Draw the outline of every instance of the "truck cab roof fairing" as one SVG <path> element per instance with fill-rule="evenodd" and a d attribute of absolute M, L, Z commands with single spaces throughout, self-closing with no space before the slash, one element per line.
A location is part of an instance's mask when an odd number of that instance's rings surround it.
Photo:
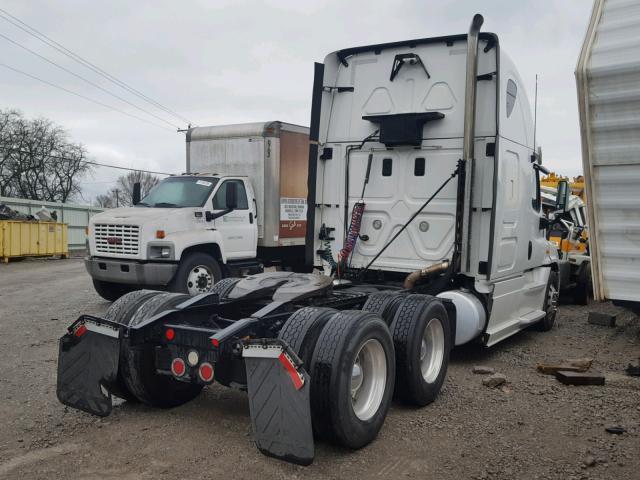
<path fill-rule="evenodd" d="M 433 37 L 402 41 L 347 48 L 339 50 L 328 55 L 327 58 L 335 54 L 339 60 L 345 67 L 349 66 L 348 59 L 352 56 L 361 53 L 374 51 L 377 55 L 384 50 L 388 49 L 404 47 L 414 48 L 419 45 L 444 42 L 448 44 L 452 44 L 458 41 L 466 41 L 467 34 Z M 498 35 L 488 32 L 482 32 L 478 35 L 480 40 L 487 40 L 488 42 L 484 49 L 485 53 L 498 44 Z"/>

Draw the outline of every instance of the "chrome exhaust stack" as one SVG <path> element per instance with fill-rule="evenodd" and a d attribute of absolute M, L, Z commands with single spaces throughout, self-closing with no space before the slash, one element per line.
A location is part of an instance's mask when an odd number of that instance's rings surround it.
<path fill-rule="evenodd" d="M 467 56 L 465 90 L 465 103 L 462 164 L 463 175 L 459 176 L 458 204 L 456 217 L 456 240 L 454 248 L 454 270 L 461 273 L 463 262 L 465 272 L 470 272 L 470 260 L 469 247 L 471 243 L 472 202 L 473 198 L 474 168 L 474 156 L 476 101 L 478 58 L 478 43 L 480 30 L 484 20 L 483 15 L 477 14 L 472 19 L 467 38 Z"/>
<path fill-rule="evenodd" d="M 405 278 L 404 289 L 412 289 L 420 281 L 435 274 L 443 273 L 449 270 L 453 273 L 461 272 L 462 259 L 465 258 L 466 271 L 470 271 L 470 261 L 468 249 L 471 238 L 471 229 L 473 169 L 475 130 L 477 75 L 479 33 L 484 21 L 483 15 L 475 14 L 472 20 L 467 38 L 467 58 L 466 71 L 463 152 L 462 158 L 458 163 L 458 185 L 454 249 L 451 261 L 446 260 L 411 273 Z"/>
<path fill-rule="evenodd" d="M 476 109 L 477 73 L 478 42 L 480 29 L 484 21 L 483 15 L 477 14 L 473 17 L 467 37 L 467 60 L 466 71 L 465 94 L 464 129 L 463 152 L 463 159 L 468 162 L 473 160 L 474 154 L 475 123 Z"/>

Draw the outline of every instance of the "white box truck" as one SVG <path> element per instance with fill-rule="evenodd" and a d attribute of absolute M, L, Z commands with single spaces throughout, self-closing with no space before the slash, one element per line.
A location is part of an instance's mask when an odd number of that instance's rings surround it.
<path fill-rule="evenodd" d="M 596 0 L 576 70 L 576 76 L 582 140 L 582 153 L 588 211 L 591 262 L 595 300 L 611 300 L 640 312 L 640 48 L 640 1 Z"/>
<path fill-rule="evenodd" d="M 85 262 L 97 292 L 106 299 L 113 300 L 132 290 L 148 287 L 192 294 L 206 293 L 222 278 L 242 272 L 260 272 L 264 266 L 279 265 L 286 268 L 301 269 L 303 264 L 306 227 L 307 174 L 309 144 L 308 128 L 276 121 L 272 122 L 192 128 L 186 133 L 187 173 L 166 178 L 151 190 L 148 195 L 132 207 L 113 209 L 94 216 L 90 222 L 89 252 Z"/>

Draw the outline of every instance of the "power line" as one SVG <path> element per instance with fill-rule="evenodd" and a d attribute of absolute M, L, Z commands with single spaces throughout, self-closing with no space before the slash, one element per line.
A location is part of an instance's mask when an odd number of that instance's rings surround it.
<path fill-rule="evenodd" d="M 171 115 L 184 121 L 190 124 L 195 123 L 156 101 L 127 84 L 123 81 L 105 71 L 62 45 L 14 16 L 0 7 L 0 11 L 5 15 L 0 14 L 1 18 L 53 48 L 59 52 L 98 74 L 138 97 Z"/>
<path fill-rule="evenodd" d="M 162 175 L 171 176 L 176 174 L 163 172 L 153 171 L 135 168 L 129 168 L 106 164 L 85 160 L 80 160 L 82 162 L 93 165 L 117 169 L 131 171 L 137 171 L 147 173 Z M 58 157 L 50 156 L 53 158 L 65 158 L 63 157 Z"/>
<path fill-rule="evenodd" d="M 79 160 L 61 156 L 57 155 L 46 154 L 47 157 L 51 158 L 64 160 L 79 161 L 82 163 L 98 166 L 122 170 L 133 171 L 137 171 L 145 173 L 155 174 L 160 175 L 171 176 L 175 174 L 171 173 L 161 172 L 136 168 L 132 168 L 124 167 L 86 160 Z M 27 155 L 31 155 L 31 153 L 26 151 L 9 149 L 7 148 L 0 148 L 0 150 L 7 151 L 12 151 L 23 154 Z"/>
<path fill-rule="evenodd" d="M 46 84 L 50 86 L 93 103 L 144 122 L 155 126 L 164 130 L 169 130 L 168 128 L 146 119 L 117 108 L 86 96 L 50 82 L 38 77 L 3 63 L 0 63 L 1 66 L 10 70 Z"/>
<path fill-rule="evenodd" d="M 92 86 L 99 89 L 115 98 L 116 98 L 153 117 L 179 130 L 179 127 L 156 115 L 121 97 L 80 75 L 79 75 L 63 66 L 21 44 L 6 36 L 0 33 L 0 37 L 22 49 L 32 54 L 77 78 L 82 80 Z"/>

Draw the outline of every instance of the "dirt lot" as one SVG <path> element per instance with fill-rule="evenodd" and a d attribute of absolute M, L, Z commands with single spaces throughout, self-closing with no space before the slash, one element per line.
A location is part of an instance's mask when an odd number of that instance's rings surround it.
<path fill-rule="evenodd" d="M 316 461 L 311 467 L 298 467 L 261 456 L 252 443 L 247 399 L 245 394 L 213 385 L 194 402 L 170 411 L 153 410 L 139 405 L 122 403 L 109 418 L 101 419 L 63 407 L 55 398 L 57 340 L 69 323 L 81 313 L 101 314 L 110 305 L 96 295 L 80 260 L 42 260 L 0 265 L 0 350 L 4 367 L 0 371 L 0 478 L 41 479 L 64 478 L 108 479 L 163 478 L 376 478 L 522 478 L 600 478 L 639 479 L 640 466 L 640 378 L 626 377 L 623 371 L 629 361 L 640 356 L 640 321 L 631 314 L 607 304 L 584 307 L 562 306 L 557 326 L 551 333 L 524 332 L 489 350 L 475 346 L 455 350 L 445 386 L 437 402 L 425 409 L 413 409 L 394 404 L 378 439 L 368 447 L 354 453 L 323 444 L 317 445 Z M 607 374 L 605 387 L 568 387 L 534 370 L 536 362 L 584 357 L 594 357 L 594 368 Z M 509 382 L 501 389 L 491 389 L 481 385 L 482 376 L 471 373 L 473 365 L 487 365 L 506 375 Z M 618 313 L 618 328 L 596 327 L 585 323 L 589 309 Z M 620 436 L 605 433 L 605 426 L 622 425 L 628 431 Z"/>

